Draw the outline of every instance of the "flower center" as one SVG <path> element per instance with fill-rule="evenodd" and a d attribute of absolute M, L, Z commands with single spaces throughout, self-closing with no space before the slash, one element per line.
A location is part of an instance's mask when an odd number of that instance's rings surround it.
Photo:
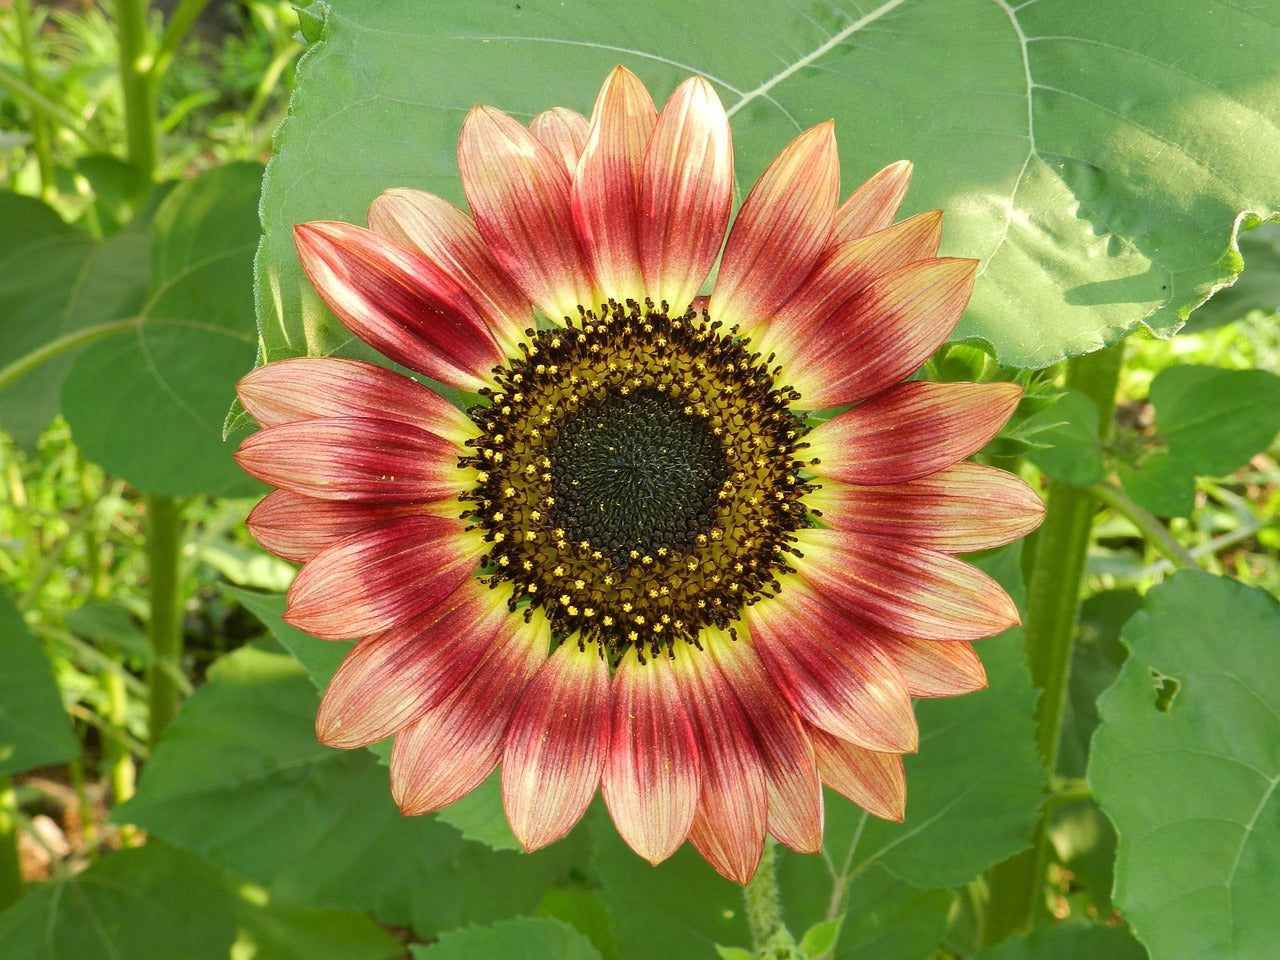
<path fill-rule="evenodd" d="M 598 400 L 587 400 L 559 423 L 554 439 L 547 446 L 551 463 L 552 525 L 563 529 L 569 542 L 588 541 L 616 564 L 626 566 L 633 557 L 656 554 L 661 548 L 680 551 L 693 549 L 697 536 L 709 534 L 714 524 L 718 495 L 728 470 L 723 447 L 704 417 L 685 412 L 682 400 L 650 388 L 628 394 L 608 393 Z"/>
<path fill-rule="evenodd" d="M 580 319 L 553 330 L 530 331 L 519 356 L 494 372 L 496 387 L 469 413 L 483 432 L 458 465 L 478 471 L 464 514 L 490 545 L 483 569 L 490 582 L 514 585 L 513 607 L 526 602 L 544 611 L 557 638 L 599 641 L 616 656 L 628 647 L 655 653 L 679 640 L 695 643 L 705 626 L 728 627 L 753 600 L 772 593 L 788 567 L 793 531 L 810 522 L 802 497 L 814 488 L 803 475 L 804 421 L 789 408 L 798 397 L 740 337 L 692 311 L 673 317 L 651 305 L 609 303 L 599 314 L 584 310 Z"/>

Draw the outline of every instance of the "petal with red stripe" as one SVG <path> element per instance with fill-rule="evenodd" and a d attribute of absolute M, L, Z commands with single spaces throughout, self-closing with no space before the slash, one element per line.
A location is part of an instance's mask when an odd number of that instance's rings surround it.
<path fill-rule="evenodd" d="M 671 661 L 664 655 L 652 656 L 642 665 L 634 648 L 623 656 L 613 677 L 611 742 L 601 781 L 604 800 L 621 837 L 641 856 L 654 865 L 670 856 L 688 836 L 696 811 L 701 781 L 698 753 L 691 721 L 676 682 Z"/>
<path fill-rule="evenodd" d="M 1016 608 L 1003 589 L 986 574 L 952 556 L 907 543 L 829 529 L 803 529 L 795 534 L 800 552 L 791 559 L 794 567 L 820 597 L 859 619 L 882 625 L 892 631 L 928 640 L 973 640 L 991 636 L 1020 622 Z"/>
<path fill-rule="evenodd" d="M 946 553 L 967 553 L 1004 545 L 1034 530 L 1042 520 L 1046 507 L 1034 489 L 1015 475 L 995 468 L 963 461 L 930 475 L 904 483 L 875 486 L 859 486 L 833 481 L 824 482 L 820 488 L 806 495 L 806 504 L 820 513 L 824 524 L 832 528 L 910 542 Z"/>
<path fill-rule="evenodd" d="M 587 139 L 590 122 L 581 114 L 565 107 L 555 107 L 537 115 L 530 124 L 530 131 L 561 162 L 570 176 L 575 171 Z"/>
<path fill-rule="evenodd" d="M 596 297 L 589 263 L 577 233 L 571 209 L 570 178 L 563 164 L 529 130 L 499 110 L 479 105 L 470 111 L 461 130 L 458 154 L 464 192 L 478 229 L 500 266 L 544 315 L 557 322 L 568 316 L 576 316 L 579 305 L 591 308 Z"/>
<path fill-rule="evenodd" d="M 326 639 L 348 639 L 388 629 L 430 611 L 453 593 L 475 571 L 486 544 L 465 532 L 465 525 L 457 519 L 434 516 L 410 516 L 352 535 L 321 551 L 304 566 L 291 587 L 284 619 L 298 628 Z"/>
<path fill-rule="evenodd" d="M 951 697 L 983 689 L 987 686 L 984 667 L 971 645 L 966 642 L 939 642 L 892 635 L 883 635 L 878 638 L 878 646 L 890 657 L 901 672 L 911 695 L 918 698 Z"/>
<path fill-rule="evenodd" d="M 488 372 L 504 358 L 492 332 L 470 298 L 452 278 L 426 260 L 368 229 L 339 222 L 314 222 L 295 226 L 295 243 L 304 272 L 329 308 L 351 331 L 390 359 L 443 383 L 473 392 L 485 384 Z"/>
<path fill-rule="evenodd" d="M 906 194 L 912 174 L 912 164 L 907 161 L 898 161 L 882 169 L 853 192 L 838 208 L 833 231 L 832 242 L 841 242 L 863 236 L 883 229 L 892 223 Z"/>
<path fill-rule="evenodd" d="M 681 313 L 697 294 L 720 250 L 731 209 L 733 184 L 732 146 L 727 116 L 712 87 L 698 76 L 681 83 L 661 111 L 647 150 L 640 178 L 638 240 L 641 266 L 647 294 L 658 304 L 668 303 L 673 313 Z"/>
<path fill-rule="evenodd" d="M 420 515 L 431 510 L 429 506 L 413 503 L 391 504 L 325 500 L 304 496 L 285 490 L 276 490 L 269 494 L 253 508 L 246 521 L 247 528 L 261 546 L 280 557 L 299 562 L 308 561 L 322 550 L 351 535 L 404 517 Z"/>
<path fill-rule="evenodd" d="M 506 730 L 527 684 L 547 658 L 549 631 L 544 618 L 537 617 L 529 624 L 508 612 L 492 639 L 489 650 L 453 694 L 397 733 L 391 759 L 392 794 L 405 815 L 424 814 L 452 803 L 474 790 L 493 770 L 501 758 Z"/>
<path fill-rule="evenodd" d="M 820 460 L 813 471 L 822 479 L 827 477 L 854 484 L 873 485 L 907 482 L 936 472 L 974 453 L 995 436 L 1014 411 L 1023 391 L 1013 383 L 940 383 L 913 381 L 898 385 L 815 427 L 806 437 L 810 454 Z"/>
<path fill-rule="evenodd" d="M 824 603 L 794 586 L 781 597 L 763 601 L 748 607 L 746 617 L 753 641 L 769 674 L 799 715 L 811 725 L 874 750 L 906 752 L 915 751 L 919 735 L 907 688 L 899 671 L 874 642 L 862 637 Z"/>
<path fill-rule="evenodd" d="M 876 752 L 833 736 L 818 728 L 812 728 L 810 733 L 823 782 L 840 794 L 876 816 L 890 821 L 901 822 L 905 818 L 906 784 L 901 754 Z"/>
<path fill-rule="evenodd" d="M 610 741 L 610 672 L 604 653 L 593 643 L 580 648 L 574 639 L 562 643 L 527 685 L 508 730 L 503 754 L 501 784 L 505 811 L 513 833 L 526 850 L 533 851 L 561 837 L 579 821 L 599 785 Z"/>

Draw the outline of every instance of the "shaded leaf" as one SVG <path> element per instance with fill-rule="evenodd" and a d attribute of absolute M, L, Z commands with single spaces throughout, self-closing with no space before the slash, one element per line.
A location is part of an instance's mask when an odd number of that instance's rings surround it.
<path fill-rule="evenodd" d="M 0 683 L 0 776 L 72 759 L 79 753 L 79 746 L 73 735 L 49 661 L 40 643 L 31 633 L 7 589 L 0 585 Z"/>
<path fill-rule="evenodd" d="M 1094 402 L 1078 390 L 1067 388 L 1055 402 L 1028 418 L 1023 427 L 1024 432 L 1031 432 L 1031 441 L 1045 447 L 1028 450 L 1024 456 L 1054 480 L 1071 485 L 1086 485 L 1100 481 L 1105 473 L 1099 436 L 1099 414 Z"/>
<path fill-rule="evenodd" d="M 242 473 L 231 458 L 233 447 L 222 439 L 222 426 L 236 380 L 252 362 L 256 350 L 252 326 L 252 260 L 259 236 L 257 205 L 261 168 L 251 164 L 227 164 L 176 186 L 156 212 L 151 247 L 151 272 L 147 302 L 139 307 L 140 323 L 84 349 L 75 360 L 63 386 L 63 409 L 77 442 L 91 460 L 142 489 L 179 496 L 193 494 L 248 495 L 265 489 Z"/>
<path fill-rule="evenodd" d="M 1086 926 L 1069 922 L 1038 929 L 1028 936 L 1010 939 L 996 947 L 981 952 L 975 960 L 1079 960 L 1086 957 L 1090 960 L 1146 960 L 1147 953 L 1125 927 Z"/>
<path fill-rule="evenodd" d="M 257 905 L 239 897 L 233 906 L 239 928 L 238 943 L 243 949 L 252 949 L 251 960 L 398 960 L 404 956 L 404 946 L 366 915 L 353 911 L 271 903 Z"/>
<path fill-rule="evenodd" d="M 415 960 L 507 960 L 516 956 L 524 960 L 600 960 L 600 955 L 586 938 L 572 927 L 558 920 L 544 917 L 523 917 L 501 922 L 488 927 L 477 927 L 447 932 L 433 945 L 427 948 L 415 947 L 411 949 Z"/>
<path fill-rule="evenodd" d="M 1118 846 L 1114 900 L 1155 960 L 1241 960 L 1271 955 L 1280 936 L 1280 917 L 1275 910 L 1275 879 L 1280 873 L 1280 717 L 1274 694 L 1280 687 L 1280 604 L 1264 591 L 1200 572 L 1182 571 L 1147 593 L 1145 610 L 1131 619 L 1122 636 L 1131 653 L 1116 683 L 1098 703 L 1102 722 L 1095 737 L 1088 774 L 1095 797 L 1117 828 Z"/>
<path fill-rule="evenodd" d="M 0 954 L 6 960 L 144 960 L 226 960 L 235 936 L 231 897 L 220 872 L 195 855 L 152 841 L 145 846 L 108 853 L 81 874 L 56 879 L 34 890 L 0 916 Z"/>

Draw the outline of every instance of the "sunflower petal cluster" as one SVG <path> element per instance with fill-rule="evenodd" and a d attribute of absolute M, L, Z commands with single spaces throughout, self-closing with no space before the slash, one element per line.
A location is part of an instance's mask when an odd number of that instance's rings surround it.
<path fill-rule="evenodd" d="M 332 679 L 317 716 L 321 741 L 353 749 L 393 736 L 391 791 L 406 814 L 428 813 L 465 796 L 500 766 L 503 804 L 514 836 L 531 851 L 569 832 L 599 789 L 621 837 L 654 864 L 689 840 L 722 875 L 746 883 L 759 861 L 766 833 L 800 852 L 821 849 L 824 783 L 881 818 L 903 819 L 906 793 L 901 756 L 918 748 L 912 698 L 954 696 L 986 685 L 973 643 L 1018 622 L 1016 607 L 994 581 L 955 555 L 1002 545 L 1034 529 L 1044 512 L 1036 493 L 1013 475 L 965 460 L 995 436 L 1020 401 L 1016 385 L 906 381 L 953 330 L 969 299 L 977 262 L 939 256 L 940 212 L 896 220 L 912 168 L 895 162 L 842 199 L 833 123 L 804 131 L 768 166 L 731 221 L 735 173 L 728 118 L 710 83 L 696 77 L 683 82 L 659 111 L 638 78 L 619 66 L 606 80 L 590 117 L 557 107 L 524 124 L 489 106 L 474 107 L 462 126 L 457 155 L 468 211 L 416 189 L 389 189 L 370 206 L 367 227 L 328 221 L 298 225 L 295 240 L 305 274 L 328 308 L 361 340 L 425 381 L 357 360 L 311 357 L 268 363 L 243 378 L 238 394 L 261 427 L 236 454 L 244 470 L 276 487 L 251 513 L 249 528 L 266 549 L 303 565 L 290 592 L 286 620 L 318 637 L 359 640 Z M 465 411 L 442 398 L 440 384 L 479 399 Z"/>

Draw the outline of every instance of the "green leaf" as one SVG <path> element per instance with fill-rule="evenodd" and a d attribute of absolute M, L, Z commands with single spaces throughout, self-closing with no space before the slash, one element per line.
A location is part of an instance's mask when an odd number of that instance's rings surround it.
<path fill-rule="evenodd" d="M 1116 851 L 1116 835 L 1111 824 L 1092 799 L 1079 799 L 1059 803 L 1054 807 L 1048 828 L 1048 836 L 1059 861 L 1072 877 L 1066 894 L 1072 912 L 1081 915 L 1108 917 L 1114 911 L 1111 895 L 1114 883 L 1114 867 Z"/>
<path fill-rule="evenodd" d="M 279 131 L 263 194 L 266 238 L 259 261 L 258 308 L 266 358 L 362 351 L 325 313 L 301 276 L 290 236 L 294 223 L 325 218 L 363 223 L 368 202 L 389 186 L 417 187 L 460 201 L 455 152 L 462 117 L 473 103 L 492 104 L 524 120 L 557 104 L 588 113 L 607 71 L 620 62 L 640 75 L 659 103 L 690 73 L 708 76 L 731 114 L 740 197 L 773 157 L 802 129 L 835 117 L 845 192 L 889 162 L 909 157 L 917 169 L 904 214 L 940 207 L 947 212 L 945 253 L 984 261 L 972 302 L 955 336 L 990 341 L 1004 364 L 1040 366 L 1114 342 L 1140 322 L 1166 335 L 1241 268 L 1234 241 L 1242 210 L 1271 215 L 1280 207 L 1280 187 L 1263 158 L 1280 152 L 1280 76 L 1271 52 L 1280 47 L 1280 12 L 1270 5 L 1208 5 L 1196 0 L 1110 2 L 1084 17 L 1070 0 L 1018 4 L 947 0 L 865 6 L 844 1 L 805 9 L 763 0 L 723 0 L 699 6 L 697 18 L 672 1 L 642 5 L 616 0 L 579 7 L 535 7 L 498 0 L 449 6 L 423 18 L 410 0 L 329 7 L 320 37 L 299 64 L 290 115 Z M 1151 41 L 1153 18 L 1175 26 Z"/>
<path fill-rule="evenodd" d="M 1008 940 L 998 946 L 981 952 L 976 960 L 1082 960 L 1147 960 L 1146 952 L 1125 927 L 1089 926 L 1072 923 L 1061 923 L 1052 926 L 1038 928 L 1030 936 Z"/>
<path fill-rule="evenodd" d="M 1146 594 L 1146 609 L 1131 620 L 1122 636 L 1131 653 L 1117 681 L 1099 702 L 1102 723 L 1095 737 L 1088 775 L 1095 797 L 1115 825 L 1119 838 L 1114 900 L 1155 960 L 1241 960 L 1272 955 L 1280 934 L 1280 917 L 1275 907 L 1275 879 L 1280 873 L 1280 715 L 1273 704 L 1280 685 L 1280 604 L 1264 591 L 1200 572 L 1180 572 Z"/>
<path fill-rule="evenodd" d="M 1135 464 L 1121 463 L 1117 465 L 1117 474 L 1125 490 L 1134 501 L 1155 515 L 1163 517 L 1190 516 L 1195 504 L 1195 479 L 1197 472 L 1193 465 L 1165 450 L 1157 450 L 1144 456 Z"/>
<path fill-rule="evenodd" d="M 7 588 L 0 586 L 0 662 L 4 665 L 0 672 L 0 776 L 68 760 L 78 755 L 79 747 L 72 733 L 48 659 L 38 641 L 28 629 Z"/>
<path fill-rule="evenodd" d="M 807 957 L 817 957 L 833 950 L 838 940 L 844 917 L 842 915 L 833 919 L 821 921 L 808 928 L 803 935 L 798 946 Z"/>
<path fill-rule="evenodd" d="M 1155 409 L 1157 430 L 1167 444 L 1170 454 L 1186 463 L 1200 475 L 1223 475 L 1244 464 L 1252 456 L 1267 449 L 1280 431 L 1280 377 L 1262 370 L 1234 370 L 1192 365 L 1178 365 L 1165 368 L 1152 381 L 1149 397 Z"/>
<path fill-rule="evenodd" d="M 194 494 L 250 495 L 263 489 L 239 470 L 221 433 L 237 379 L 252 362 L 256 349 L 250 318 L 252 309 L 252 261 L 259 234 L 257 207 L 261 168 L 251 164 L 227 164 L 176 186 L 156 212 L 152 240 L 149 298 L 140 309 L 141 321 L 126 331 L 87 347 L 75 360 L 63 386 L 63 409 L 77 442 L 91 460 L 142 489 L 179 496 Z"/>
<path fill-rule="evenodd" d="M 522 960 L 600 960 L 600 955 L 587 939 L 570 926 L 558 920 L 542 917 L 522 917 L 483 927 L 451 931 L 441 935 L 437 943 L 427 948 L 412 947 L 414 960 L 508 960 L 517 956 Z"/>
<path fill-rule="evenodd" d="M 1219 291 L 1193 315 L 1188 327 L 1197 331 L 1223 325 L 1241 319 L 1254 310 L 1273 312 L 1280 310 L 1280 223 L 1265 223 L 1254 230 L 1242 233 L 1239 238 L 1239 248 L 1246 267 L 1235 284 Z"/>
<path fill-rule="evenodd" d="M 1046 447 L 1028 450 L 1024 456 L 1054 480 L 1071 485 L 1081 486 L 1097 482 L 1105 475 L 1099 433 L 1099 414 L 1096 406 L 1089 397 L 1077 390 L 1067 388 L 1058 400 L 1029 417 L 1023 426 L 1024 432 L 1030 432 L 1033 441 Z"/>
<path fill-rule="evenodd" d="M 412 925 L 424 936 L 468 922 L 484 922 L 534 908 L 547 884 L 557 881 L 583 853 L 576 835 L 532 856 L 485 849 L 432 817 L 402 817 L 391 800 L 386 771 L 368 751 L 335 751 L 315 740 L 316 689 L 292 657 L 247 646 L 220 659 L 209 672 L 209 682 L 191 696 L 154 751 L 135 797 L 112 814 L 117 822 L 136 822 L 154 835 L 196 851 L 266 887 L 279 901 L 372 911 L 387 922 Z"/>
<path fill-rule="evenodd" d="M 65 337 L 87 335 L 94 328 L 136 316 L 145 302 L 148 280 L 150 215 L 145 211 L 126 229 L 102 243 L 62 221 L 53 210 L 35 199 L 0 191 L 0 222 L 6 225 L 0 237 L 0 371 Z M 61 384 L 77 348 L 67 341 L 67 349 L 42 362 L 8 386 L 0 388 L 0 426 L 24 446 L 34 447 L 36 439 L 58 411 Z"/>
<path fill-rule="evenodd" d="M 253 960 L 398 960 L 404 956 L 403 944 L 391 936 L 366 915 L 348 910 L 337 910 L 273 903 L 258 904 L 238 897 L 234 903 L 235 916 L 239 927 L 238 946 Z M 233 960 L 241 954 L 232 951 Z"/>
<path fill-rule="evenodd" d="M 613 919 L 607 907 L 596 893 L 577 887 L 553 887 L 546 891 L 536 910 L 536 915 L 556 918 L 572 926 L 588 938 L 604 960 L 620 960 L 613 925 Z"/>
<path fill-rule="evenodd" d="M 0 954 L 6 960 L 173 960 L 227 960 L 235 935 L 231 898 L 220 872 L 193 854 L 176 850 L 153 840 L 142 847 L 108 853 L 82 873 L 62 876 L 34 890 L 0 916 Z"/>
<path fill-rule="evenodd" d="M 715 947 L 716 953 L 720 960 L 756 960 L 756 955 L 749 950 L 738 947 L 726 946 L 717 944 Z"/>

